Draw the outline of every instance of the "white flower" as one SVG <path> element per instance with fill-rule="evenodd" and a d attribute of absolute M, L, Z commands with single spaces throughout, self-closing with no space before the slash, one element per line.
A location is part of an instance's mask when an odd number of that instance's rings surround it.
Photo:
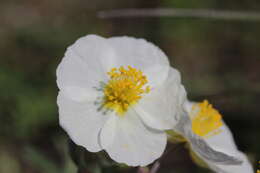
<path fill-rule="evenodd" d="M 218 173 L 253 173 L 253 169 L 247 158 L 245 154 L 244 154 L 238 150 L 235 143 L 231 132 L 227 126 L 222 119 L 222 117 L 219 112 L 215 109 L 206 100 L 200 103 L 189 102 L 189 101 L 185 102 L 184 106 L 190 117 L 191 121 L 192 130 L 195 134 L 199 136 L 213 149 L 220 152 L 233 156 L 241 160 L 242 162 L 241 164 L 231 163 L 218 163 L 207 158 L 207 156 L 204 156 L 195 149 L 194 150 L 194 145 L 190 145 L 191 152 L 190 150 L 191 155 L 195 162 L 203 166 L 203 165 L 210 168 Z"/>
<path fill-rule="evenodd" d="M 106 39 L 95 35 L 90 35 L 81 38 L 68 48 L 62 61 L 57 68 L 57 84 L 60 90 L 57 100 L 59 108 L 59 116 L 60 124 L 76 144 L 83 146 L 88 150 L 92 152 L 97 152 L 104 149 L 113 160 L 132 166 L 145 166 L 161 156 L 166 146 L 167 138 L 164 130 L 169 129 L 177 123 L 175 118 L 179 113 L 180 108 L 184 102 L 185 96 L 185 92 L 180 82 L 180 74 L 174 69 L 169 67 L 168 59 L 160 49 L 152 44 L 142 39 L 137 39 L 129 37 L 114 37 Z"/>

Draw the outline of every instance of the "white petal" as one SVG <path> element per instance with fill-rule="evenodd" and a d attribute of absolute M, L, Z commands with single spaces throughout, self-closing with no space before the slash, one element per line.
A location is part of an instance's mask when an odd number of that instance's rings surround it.
<path fill-rule="evenodd" d="M 221 129 L 221 133 L 206 139 L 206 141 L 211 147 L 215 149 L 231 155 L 234 155 L 242 160 L 244 162 L 240 165 L 218 165 L 213 163 L 209 161 L 207 162 L 212 169 L 216 171 L 221 171 L 224 173 L 234 173 L 232 172 L 241 173 L 253 173 L 253 169 L 249 161 L 248 160 L 247 156 L 238 150 L 235 144 L 235 142 L 231 132 L 225 123 L 224 124 Z"/>
<path fill-rule="evenodd" d="M 151 43 L 143 39 L 137 39 L 132 37 L 128 37 L 124 36 L 125 37 L 113 37 L 108 39 L 109 44 L 113 47 L 116 52 L 116 56 L 113 56 L 117 59 L 113 61 L 117 63 L 117 66 L 127 66 L 129 65 L 140 70 L 142 70 L 147 77 L 151 86 L 154 87 L 164 82 L 168 75 L 169 68 L 169 64 L 168 59 L 166 56 L 158 47 Z"/>
<path fill-rule="evenodd" d="M 57 101 L 59 108 L 59 118 L 60 124 L 70 137 L 76 144 L 84 147 L 88 150 L 92 152 L 96 152 L 101 150 L 101 146 L 99 144 L 98 137 L 99 133 L 105 122 L 108 116 L 103 114 L 96 109 L 98 109 L 97 105 L 94 105 L 94 100 L 91 102 L 76 102 L 67 98 L 61 91 L 58 96 Z"/>
<path fill-rule="evenodd" d="M 115 52 L 120 51 L 118 50 L 113 48 L 108 41 L 108 39 L 95 35 L 88 35 L 86 36 L 81 38 L 76 41 L 72 46 L 68 48 L 68 52 L 70 50 L 74 52 L 87 63 L 92 70 L 103 72 L 106 74 L 111 68 L 115 67 L 114 64 L 114 60 L 117 60 Z"/>
<path fill-rule="evenodd" d="M 184 106 L 184 109 L 187 113 L 188 111 L 189 116 L 192 116 L 190 115 L 192 111 L 193 105 L 195 102 L 193 102 L 186 100 L 183 106 Z"/>
<path fill-rule="evenodd" d="M 79 39 L 71 46 L 67 50 L 64 57 L 59 65 L 57 69 L 57 83 L 60 90 L 67 90 L 65 93 L 71 92 L 66 96 L 70 96 L 72 95 L 77 97 L 81 97 L 80 101 L 81 100 L 88 96 L 90 94 L 82 95 L 81 91 L 68 89 L 67 88 L 77 87 L 86 89 L 86 90 L 91 92 L 96 87 L 100 87 L 100 82 L 104 82 L 107 78 L 106 72 L 107 72 L 106 66 L 104 64 L 106 60 L 113 56 L 113 49 L 109 46 L 104 38 L 92 35 L 88 35 L 90 36 L 83 37 Z"/>
<path fill-rule="evenodd" d="M 235 144 L 234 139 L 231 133 L 231 132 L 225 123 L 223 121 L 223 126 L 220 127 L 222 128 L 219 128 L 221 132 L 219 134 L 206 138 L 205 139 L 208 144 L 214 148 L 226 153 L 235 154 L 237 150 L 237 148 Z"/>
<path fill-rule="evenodd" d="M 186 97 L 186 93 L 183 87 L 180 83 L 180 73 L 175 70 L 172 67 L 169 72 L 169 76 L 165 83 L 158 88 L 152 90 L 148 95 L 143 97 L 134 107 L 134 108 L 138 113 L 142 119 L 149 127 L 162 130 L 168 129 L 172 129 L 177 122 L 177 117 L 182 109 L 182 106 Z"/>
<path fill-rule="evenodd" d="M 244 162 L 240 165 L 219 165 L 209 162 L 207 162 L 208 166 L 213 170 L 218 173 L 249 173 L 254 173 L 253 168 L 246 155 L 241 152 L 238 152 L 237 155 Z"/>
<path fill-rule="evenodd" d="M 100 142 L 102 146 L 102 148 L 106 148 L 111 145 L 112 145 L 115 139 L 115 131 L 117 130 L 116 128 L 117 124 L 116 124 L 118 119 L 120 118 L 117 115 L 113 114 L 112 113 L 104 125 L 100 133 Z"/>
<path fill-rule="evenodd" d="M 96 99 L 101 96 L 102 93 L 99 93 L 96 89 L 92 88 L 93 89 L 87 88 L 83 88 L 75 86 L 67 86 L 62 89 L 62 90 L 64 94 L 65 95 L 71 99 L 71 100 L 79 102 L 86 101 L 92 101 Z"/>
<path fill-rule="evenodd" d="M 167 140 L 166 137 L 166 133 L 162 132 L 155 131 L 144 126 L 144 125 L 134 110 L 130 109 L 125 116 L 120 116 L 112 115 L 110 118 L 109 123 L 106 123 L 101 132 L 100 139 L 102 147 L 104 148 L 112 159 L 120 163 L 124 163 L 130 166 L 144 166 L 149 164 L 153 162 L 154 160 L 159 158 L 162 154 L 165 148 Z"/>

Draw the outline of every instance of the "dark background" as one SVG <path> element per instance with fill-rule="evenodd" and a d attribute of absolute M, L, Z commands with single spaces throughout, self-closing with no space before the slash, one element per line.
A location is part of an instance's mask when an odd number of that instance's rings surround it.
<path fill-rule="evenodd" d="M 260 94 L 260 22 L 185 18 L 175 18 L 169 17 L 101 19 L 96 17 L 97 12 L 103 10 L 130 8 L 190 8 L 194 9 L 198 8 L 224 10 L 260 11 L 260 0 L 254 0 L 148 0 L 133 0 L 129 1 L 117 0 L 73 0 L 23 0 L 1 0 L 0 5 L 0 173 L 71 173 L 76 172 L 76 167 L 68 153 L 68 139 L 65 132 L 59 127 L 56 100 L 57 92 L 55 71 L 67 47 L 80 37 L 89 34 L 97 34 L 106 37 L 126 35 L 145 38 L 159 46 L 168 56 L 172 65 L 182 73 L 182 79 L 191 100 L 200 101 L 207 98 L 222 114 L 224 119 L 231 128 L 238 146 L 242 151 L 247 153 L 255 168 L 260 157 L 260 117 L 259 112 L 260 104 L 258 98 Z M 188 173 L 211 172 L 200 168 L 192 163 L 186 150 L 178 146 L 169 151 L 161 160 L 160 173 Z M 111 172 L 136 172 L 136 170 L 122 166 L 118 168 L 111 163 L 99 163 L 103 158 L 102 154 L 98 160 L 94 154 L 84 152 L 85 157 L 90 160 L 87 165 L 90 173 Z"/>

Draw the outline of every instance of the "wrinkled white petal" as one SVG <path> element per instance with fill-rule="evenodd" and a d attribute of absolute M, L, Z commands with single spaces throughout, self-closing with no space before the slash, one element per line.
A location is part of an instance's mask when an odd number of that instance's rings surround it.
<path fill-rule="evenodd" d="M 110 116 L 104 125 L 100 133 L 100 137 L 99 138 L 102 148 L 106 148 L 113 144 L 114 140 L 118 140 L 119 139 L 115 139 L 115 133 L 116 135 L 115 131 L 118 129 L 116 129 L 117 125 L 117 121 L 120 121 L 118 116 L 114 114 L 111 114 Z"/>
<path fill-rule="evenodd" d="M 65 94 L 69 94 L 66 96 L 72 96 L 71 98 L 81 97 L 79 100 L 87 99 L 88 94 L 82 94 L 82 89 L 92 92 L 94 89 L 94 87 L 100 87 L 100 82 L 105 82 L 107 78 L 106 72 L 104 64 L 105 59 L 108 59 L 113 56 L 113 51 L 107 43 L 105 39 L 101 37 L 93 35 L 89 35 L 81 38 L 77 40 L 74 44 L 67 49 L 65 56 L 62 60 L 57 69 L 57 83 L 60 90 L 66 90 Z M 83 88 L 80 90 L 72 90 L 71 87 L 76 87 Z"/>
<path fill-rule="evenodd" d="M 63 91 L 64 95 L 65 95 L 71 99 L 71 100 L 79 102 L 86 101 L 92 101 L 98 98 L 99 96 L 100 98 L 100 93 L 98 93 L 98 91 L 94 88 L 91 89 L 78 87 L 76 86 L 66 86 L 68 87 L 64 87 L 62 91 Z"/>
<path fill-rule="evenodd" d="M 94 99 L 91 103 L 90 101 L 86 102 L 76 102 L 67 97 L 61 92 L 60 92 L 58 96 L 57 101 L 59 108 L 59 118 L 60 124 L 70 137 L 76 144 L 84 147 L 88 150 L 92 152 L 96 152 L 102 150 L 99 144 L 98 137 L 100 130 L 103 126 L 108 116 L 101 113 L 97 111 L 98 107 L 94 103 Z"/>
<path fill-rule="evenodd" d="M 219 165 L 212 163 L 208 161 L 206 161 L 206 162 L 211 169 L 218 173 L 254 173 L 253 168 L 247 157 L 244 153 L 237 151 L 237 157 L 238 157 L 244 162 L 240 165 Z"/>
<path fill-rule="evenodd" d="M 82 58 L 88 64 L 90 69 L 96 72 L 104 72 L 106 75 L 106 72 L 113 68 L 116 63 L 117 57 L 115 57 L 118 50 L 111 46 L 107 39 L 100 36 L 94 35 L 88 35 L 86 36 L 81 38 L 76 41 L 72 46 L 68 48 L 68 51 L 70 51 L 74 52 Z"/>
<path fill-rule="evenodd" d="M 180 75 L 178 71 L 172 68 L 170 68 L 169 75 L 165 83 L 159 87 L 153 90 L 147 95 L 144 96 L 134 107 L 134 108 L 138 113 L 142 119 L 145 124 L 152 128 L 157 129 L 163 130 L 168 129 L 172 129 L 176 125 L 178 116 L 183 105 L 184 101 L 186 97 L 186 93 L 183 87 L 180 82 Z"/>
<path fill-rule="evenodd" d="M 206 161 L 211 168 L 217 172 L 230 173 L 234 173 L 232 172 L 239 173 L 253 173 L 253 169 L 246 155 L 239 151 L 236 146 L 235 143 L 234 139 L 231 132 L 227 126 L 228 125 L 224 124 L 221 129 L 221 133 L 218 134 L 209 138 L 205 139 L 208 144 L 213 148 L 226 153 L 234 155 L 242 160 L 244 162 L 240 165 L 218 165 L 213 163 L 209 161 Z"/>
<path fill-rule="evenodd" d="M 153 162 L 154 160 L 159 158 L 162 154 L 165 148 L 167 140 L 166 135 L 164 132 L 155 131 L 146 127 L 139 118 L 135 111 L 130 109 L 125 116 L 120 116 L 112 115 L 108 121 L 102 129 L 100 137 L 101 145 L 106 151 L 112 159 L 120 163 L 124 163 L 130 166 L 144 166 L 149 164 Z"/>
<path fill-rule="evenodd" d="M 188 100 L 185 101 L 183 107 L 184 105 L 184 110 L 188 113 L 191 118 L 193 118 L 193 115 L 192 117 L 191 113 L 193 110 L 193 106 L 195 103 L 196 102 L 186 101 Z"/>
<path fill-rule="evenodd" d="M 237 150 L 237 148 L 235 144 L 234 139 L 231 133 L 231 132 L 227 126 L 224 122 L 222 122 L 223 124 L 224 125 L 219 128 L 221 132 L 219 134 L 211 136 L 212 137 L 205 138 L 206 142 L 211 146 L 218 150 L 226 153 L 235 154 Z"/>
<path fill-rule="evenodd" d="M 166 56 L 158 47 L 151 43 L 143 39 L 138 39 L 131 37 L 123 36 L 125 37 L 114 37 L 107 39 L 110 45 L 116 50 L 116 54 L 114 62 L 115 62 L 117 66 L 127 66 L 129 65 L 144 72 L 148 79 L 149 83 L 152 87 L 162 84 L 167 77 L 168 76 L 169 66 L 168 58 Z"/>

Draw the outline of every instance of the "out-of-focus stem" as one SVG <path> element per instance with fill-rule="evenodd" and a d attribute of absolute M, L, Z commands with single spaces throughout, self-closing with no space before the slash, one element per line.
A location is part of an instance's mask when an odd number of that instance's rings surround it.
<path fill-rule="evenodd" d="M 168 8 L 159 8 L 149 9 L 145 8 L 147 9 L 122 9 L 103 11 L 98 12 L 97 16 L 100 18 L 120 18 L 141 17 L 160 17 L 191 18 L 205 18 L 209 19 L 226 20 L 233 20 L 254 21 L 260 21 L 260 13 L 258 12 L 252 12 L 234 11 L 206 9 L 190 9 Z"/>

